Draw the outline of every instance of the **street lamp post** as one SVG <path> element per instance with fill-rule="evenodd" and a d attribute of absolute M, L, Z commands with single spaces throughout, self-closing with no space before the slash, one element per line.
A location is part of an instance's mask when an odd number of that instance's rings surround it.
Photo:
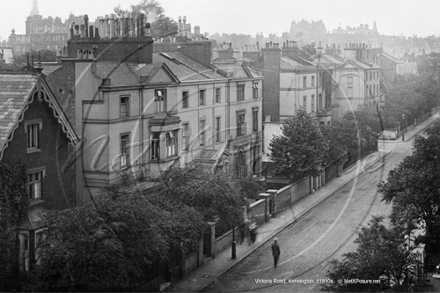
<path fill-rule="evenodd" d="M 405 119 L 405 115 L 403 112 L 402 117 L 402 128 L 401 126 L 402 130 L 402 141 L 406 140 L 404 138 L 404 129 Z"/>

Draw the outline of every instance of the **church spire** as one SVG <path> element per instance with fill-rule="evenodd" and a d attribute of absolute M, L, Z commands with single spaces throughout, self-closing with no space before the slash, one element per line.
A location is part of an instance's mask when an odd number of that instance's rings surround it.
<path fill-rule="evenodd" d="M 30 14 L 32 16 L 36 15 L 40 15 L 39 12 L 38 8 L 38 4 L 37 0 L 33 0 L 33 5 L 32 10 Z"/>
<path fill-rule="evenodd" d="M 373 28 L 373 30 L 372 30 L 374 34 L 378 34 L 378 31 L 376 25 L 376 21 L 374 21 Z"/>

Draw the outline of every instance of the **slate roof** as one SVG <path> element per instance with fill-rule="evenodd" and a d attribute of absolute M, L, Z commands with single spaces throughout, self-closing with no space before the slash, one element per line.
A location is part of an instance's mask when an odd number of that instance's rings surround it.
<path fill-rule="evenodd" d="M 212 79 L 217 79 L 226 77 L 221 74 L 222 73 L 216 71 L 215 68 L 205 65 L 180 52 L 174 52 L 172 53 L 169 52 L 165 53 L 153 53 L 153 59 L 154 63 L 159 62 L 165 63 L 180 81 L 200 81 Z"/>
<path fill-rule="evenodd" d="M 43 74 L 47 76 L 51 74 L 57 70 L 63 67 L 61 66 L 44 66 L 42 72 Z"/>
<path fill-rule="evenodd" d="M 112 62 L 105 62 L 101 61 L 96 63 L 96 73 L 95 73 L 98 77 L 102 79 L 107 78 L 111 78 L 111 85 L 117 86 L 120 85 L 134 85 L 139 84 L 139 79 L 135 72 L 131 68 L 128 64 L 124 63 Z"/>
<path fill-rule="evenodd" d="M 383 51 L 382 52 L 381 54 L 385 57 L 389 58 L 391 60 L 396 63 L 400 63 L 403 61 L 399 60 L 395 57 L 390 54 Z"/>
<path fill-rule="evenodd" d="M 283 69 L 316 69 L 316 65 L 311 62 L 308 61 L 299 57 L 295 58 L 285 57 L 281 57 L 281 61 L 280 68 Z"/>
<path fill-rule="evenodd" d="M 10 75 L 4 74 L 0 74 L 0 150 L 2 150 L 6 143 L 8 138 L 19 118 L 19 117 L 28 101 L 30 94 L 36 85 L 38 77 L 30 74 L 26 75 L 18 75 L 14 74 Z"/>

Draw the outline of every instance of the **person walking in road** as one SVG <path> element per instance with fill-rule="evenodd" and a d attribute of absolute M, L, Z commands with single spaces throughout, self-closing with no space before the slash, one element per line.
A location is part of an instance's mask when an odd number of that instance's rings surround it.
<path fill-rule="evenodd" d="M 273 256 L 274 258 L 274 266 L 276 269 L 278 261 L 280 254 L 280 248 L 278 244 L 277 239 L 275 238 L 271 247 Z"/>

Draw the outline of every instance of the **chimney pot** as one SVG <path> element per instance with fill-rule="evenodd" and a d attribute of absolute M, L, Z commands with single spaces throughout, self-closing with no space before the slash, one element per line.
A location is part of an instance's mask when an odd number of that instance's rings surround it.
<path fill-rule="evenodd" d="M 85 33 L 85 37 L 89 37 L 89 19 L 87 13 L 84 17 Z"/>
<path fill-rule="evenodd" d="M 74 34 L 74 30 L 75 24 L 73 21 L 70 25 L 70 38 L 73 38 Z"/>

